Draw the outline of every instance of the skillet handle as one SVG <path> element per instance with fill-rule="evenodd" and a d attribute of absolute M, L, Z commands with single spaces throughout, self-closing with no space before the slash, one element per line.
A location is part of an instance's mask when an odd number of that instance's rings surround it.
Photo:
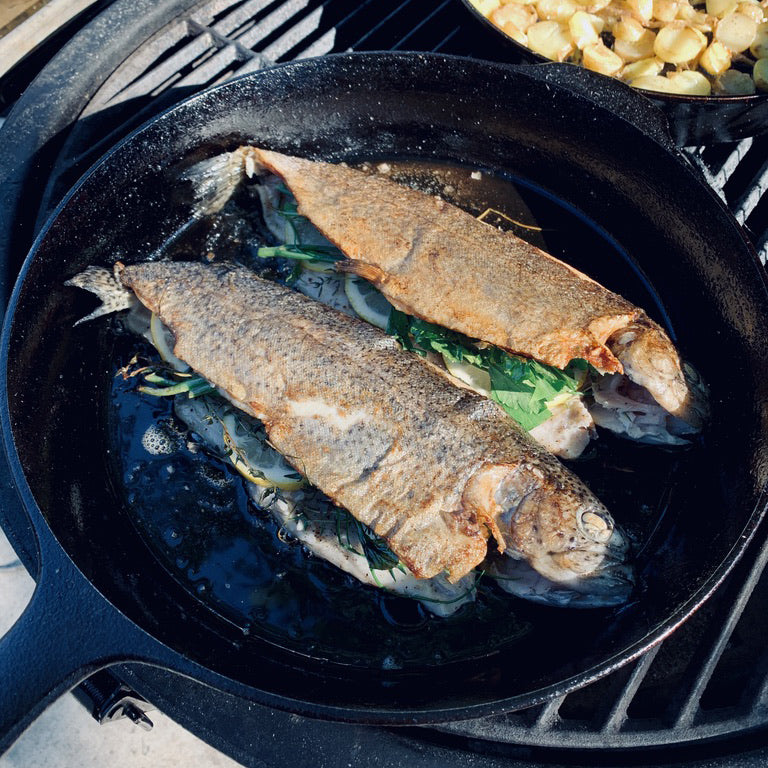
<path fill-rule="evenodd" d="M 134 624 L 124 617 L 100 595 L 62 552 L 43 551 L 51 547 L 42 547 L 41 568 L 35 591 L 25 611 L 11 629 L 0 640 L 0 754 L 4 753 L 20 735 L 49 704 L 94 672 L 119 661 L 135 660 L 136 652 L 129 649 L 146 648 L 147 638 Z"/>

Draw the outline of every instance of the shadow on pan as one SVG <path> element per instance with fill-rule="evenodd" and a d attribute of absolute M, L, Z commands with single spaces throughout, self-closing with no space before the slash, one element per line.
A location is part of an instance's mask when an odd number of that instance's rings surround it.
<path fill-rule="evenodd" d="M 4 435 L 14 477 L 39 539 L 41 564 L 35 596 L 23 618 L 0 643 L 0 673 L 6 684 L 0 702 L 0 746 L 8 745 L 48 702 L 94 670 L 124 660 L 159 665 L 260 703 L 313 716 L 369 723 L 407 724 L 476 717 L 533 704 L 582 685 L 635 657 L 671 631 L 704 601 L 738 558 L 765 510 L 768 403 L 765 378 L 767 298 L 760 264 L 740 229 L 712 192 L 676 151 L 659 118 L 640 97 L 599 78 L 582 92 L 555 85 L 536 67 L 509 67 L 450 57 L 407 54 L 351 54 L 293 63 L 237 80 L 193 98 L 145 125 L 102 160 L 63 202 L 41 234 L 22 270 L 8 310 L 3 339 Z M 162 534 L 139 524 L 121 453 L 126 448 L 112 383 L 123 348 L 107 322 L 71 328 L 85 305 L 62 281 L 90 264 L 138 261 L 184 239 L 192 215 L 185 190 L 174 181 L 178 169 L 209 155 L 254 141 L 277 150 L 336 161 L 386 160 L 428 177 L 437 166 L 465 176 L 477 170 L 490 180 L 459 202 L 481 206 L 512 189 L 545 224 L 543 237 L 596 278 L 624 292 L 670 328 L 681 349 L 712 387 L 713 417 L 700 443 L 679 455 L 630 445 L 574 467 L 637 534 L 639 585 L 629 604 L 618 610 L 573 611 L 533 606 L 508 598 L 471 617 L 462 612 L 460 633 L 446 620 L 428 619 L 413 626 L 382 619 L 366 589 L 298 627 L 209 597 L 194 589 L 163 556 Z M 289 601 L 312 613 L 296 584 Z M 654 479 L 644 497 L 634 471 Z M 427 659 L 415 651 L 426 642 L 434 651 Z M 643 118 L 633 125 L 619 113 Z M 249 536 L 246 526 L 230 539 Z"/>

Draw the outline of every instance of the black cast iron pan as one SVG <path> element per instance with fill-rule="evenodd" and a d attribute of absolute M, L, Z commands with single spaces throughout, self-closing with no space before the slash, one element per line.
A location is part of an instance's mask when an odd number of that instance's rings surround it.
<path fill-rule="evenodd" d="M 21 620 L 0 643 L 0 743 L 7 746 L 47 703 L 95 669 L 123 660 L 159 665 L 256 702 L 319 717 L 371 723 L 405 724 L 476 717 L 533 704 L 580 686 L 639 655 L 685 620 L 724 578 L 765 511 L 768 405 L 766 377 L 768 298 L 759 263 L 740 229 L 707 186 L 679 155 L 643 99 L 599 79 L 582 94 L 551 82 L 542 68 L 511 67 L 440 56 L 405 54 L 349 54 L 289 64 L 231 82 L 191 99 L 147 124 L 103 159 L 62 203 L 41 233 L 20 275 L 7 313 L 3 339 L 3 431 L 15 481 L 38 537 L 40 562 L 36 594 Z M 702 373 L 712 388 L 713 417 L 703 438 L 689 450 L 672 454 L 616 442 L 576 466 L 636 537 L 638 587 L 629 604 L 619 610 L 571 611 L 531 605 L 492 593 L 477 617 L 400 623 L 365 590 L 322 591 L 314 577 L 283 590 L 286 624 L 253 607 L 280 575 L 254 586 L 239 614 L 221 596 L 226 588 L 211 570 L 203 592 L 185 577 L 187 565 L 164 560 L 164 530 L 146 525 L 125 456 L 132 451 L 125 425 L 135 414 L 115 392 L 115 369 L 124 359 L 124 341 L 108 321 L 72 328 L 89 301 L 61 284 L 88 264 L 141 260 L 167 249 L 189 257 L 200 224 L 190 225 L 190 195 L 177 173 L 191 162 L 248 141 L 299 154 L 349 162 L 385 160 L 441 182 L 447 196 L 469 189 L 465 203 L 482 206 L 522 200 L 543 226 L 544 243 L 569 254 L 577 265 L 647 306 L 677 337 L 684 354 Z M 224 568 L 239 564 L 227 578 L 246 578 L 255 562 L 217 547 L 223 540 L 236 547 L 251 537 L 247 529 L 222 540 L 229 516 L 200 519 L 194 499 L 187 510 Z M 433 176 L 430 164 L 450 167 L 454 176 Z M 163 515 L 175 502 L 154 504 Z M 634 116 L 642 130 L 617 114 Z M 430 647 L 428 660 L 417 649 Z"/>

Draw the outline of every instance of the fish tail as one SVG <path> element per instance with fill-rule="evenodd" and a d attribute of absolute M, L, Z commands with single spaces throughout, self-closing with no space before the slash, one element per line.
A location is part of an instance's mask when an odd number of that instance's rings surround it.
<path fill-rule="evenodd" d="M 197 219 L 219 212 L 233 195 L 240 184 L 246 178 L 250 178 L 263 172 L 263 166 L 258 160 L 254 148 L 243 146 L 231 152 L 222 153 L 206 159 L 193 165 L 182 173 L 179 179 L 192 183 L 194 194 L 193 214 Z"/>
<path fill-rule="evenodd" d="M 93 293 L 101 300 L 101 304 L 91 313 L 75 322 L 75 326 L 92 319 L 133 307 L 137 302 L 135 295 L 121 284 L 120 274 L 124 266 L 119 261 L 112 270 L 92 265 L 66 281 L 64 285 L 77 287 Z"/>

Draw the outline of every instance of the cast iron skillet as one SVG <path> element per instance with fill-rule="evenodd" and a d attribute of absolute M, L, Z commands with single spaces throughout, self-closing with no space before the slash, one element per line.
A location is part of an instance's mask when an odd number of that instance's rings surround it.
<path fill-rule="evenodd" d="M 760 92 L 750 95 L 713 96 L 709 97 L 641 91 L 647 99 L 661 109 L 667 118 L 672 136 L 678 146 L 701 145 L 739 140 L 749 137 L 761 135 L 768 130 L 768 95 Z M 481 13 L 470 0 L 460 0 L 467 11 L 475 18 L 477 29 L 483 29 L 488 38 L 505 43 L 510 63 L 536 63 L 549 66 L 551 61 L 511 38 Z M 570 66 L 578 73 L 586 70 L 576 65 Z"/>
<path fill-rule="evenodd" d="M 674 629 L 715 589 L 743 550 L 765 510 L 768 404 L 766 380 L 768 298 L 758 259 L 719 200 L 679 155 L 644 99 L 599 78 L 582 94 L 551 82 L 550 68 L 510 67 L 441 56 L 405 54 L 347 54 L 280 66 L 202 93 L 150 122 L 105 157 L 62 203 L 41 233 L 20 274 L 7 314 L 2 341 L 3 431 L 14 478 L 39 540 L 40 567 L 36 594 L 21 620 L 0 643 L 0 743 L 7 746 L 48 702 L 96 669 L 120 661 L 139 661 L 168 668 L 253 701 L 313 716 L 370 723 L 404 724 L 476 717 L 527 706 L 573 689 L 630 661 Z M 107 321 L 71 328 L 88 301 L 61 283 L 89 264 L 142 260 L 186 229 L 190 219 L 189 192 L 176 179 L 180 166 L 254 139 L 277 150 L 336 160 L 434 160 L 536 184 L 537 195 L 579 219 L 589 218 L 614 255 L 594 266 L 596 277 L 625 272 L 657 318 L 671 326 L 683 351 L 712 387 L 713 416 L 701 443 L 672 463 L 679 469 L 653 510 L 637 555 L 639 585 L 628 606 L 616 611 L 566 611 L 508 602 L 529 630 L 487 647 L 494 627 L 482 621 L 466 635 L 466 656 L 382 670 L 381 637 L 368 631 L 358 646 L 340 635 L 338 658 L 268 632 L 256 623 L 246 632 L 172 577 L 134 525 L 118 461 L 110 389 L 114 336 Z M 625 491 L 628 475 L 601 478 L 619 519 L 634 507 Z M 401 635 L 403 646 L 419 644 L 422 630 L 440 636 L 439 622 Z M 589 267 L 591 252 L 579 256 Z"/>

